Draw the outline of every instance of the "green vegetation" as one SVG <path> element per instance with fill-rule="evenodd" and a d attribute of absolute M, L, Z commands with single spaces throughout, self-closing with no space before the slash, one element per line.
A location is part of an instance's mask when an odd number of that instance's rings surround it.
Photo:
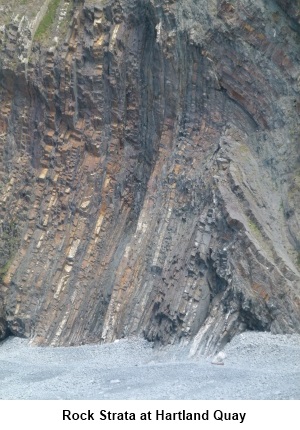
<path fill-rule="evenodd" d="M 240 154 L 247 155 L 247 154 L 249 155 L 250 154 L 250 150 L 248 146 L 247 145 L 243 143 L 244 144 L 240 144 L 238 148 Z"/>
<path fill-rule="evenodd" d="M 11 260 L 13 259 L 9 259 L 4 266 L 0 267 L 0 281 L 3 281 L 4 278 L 7 273 L 11 263 Z"/>
<path fill-rule="evenodd" d="M 296 263 L 299 268 L 300 268 L 300 252 L 298 252 L 296 259 Z"/>
<path fill-rule="evenodd" d="M 60 1 L 61 0 L 51 0 L 46 13 L 41 22 L 35 34 L 35 39 L 41 39 L 47 32 L 47 31 L 54 22 L 57 9 L 59 5 Z"/>
<path fill-rule="evenodd" d="M 264 250 L 266 251 L 269 249 L 268 246 L 267 242 L 259 225 L 256 221 L 249 218 L 248 219 L 248 224 L 249 230 L 252 236 L 256 238 L 256 239 Z"/>
<path fill-rule="evenodd" d="M 249 227 L 252 233 L 261 235 L 261 233 L 257 224 L 251 220 L 248 221 Z"/>

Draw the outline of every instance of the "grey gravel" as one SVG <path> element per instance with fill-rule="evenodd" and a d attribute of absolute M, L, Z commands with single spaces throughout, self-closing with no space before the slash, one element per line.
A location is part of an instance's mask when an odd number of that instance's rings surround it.
<path fill-rule="evenodd" d="M 247 332 L 233 339 L 224 350 L 224 365 L 218 366 L 212 364 L 213 358 L 196 357 L 190 358 L 187 349 L 175 345 L 158 350 L 142 339 L 121 340 L 112 344 L 98 345 L 87 345 L 78 347 L 58 348 L 30 346 L 27 340 L 16 338 L 10 338 L 0 344 L 0 399 L 7 399 L 124 399 L 138 400 L 143 399 L 227 399 L 300 399 L 300 335 L 272 335 L 268 333 Z"/>

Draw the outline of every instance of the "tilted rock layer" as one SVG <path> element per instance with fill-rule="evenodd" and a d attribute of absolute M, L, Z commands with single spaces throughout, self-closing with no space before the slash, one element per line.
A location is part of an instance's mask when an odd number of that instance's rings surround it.
<path fill-rule="evenodd" d="M 160 343 L 191 342 L 191 352 L 213 352 L 242 330 L 263 330 L 278 333 L 300 332 L 300 12 L 299 1 L 267 0 L 179 0 L 35 1 L 2 3 L 0 83 L 1 87 L 0 122 L 1 179 L 0 304 L 0 337 L 12 335 L 30 337 L 35 344 L 56 346 L 98 342 L 135 335 Z M 53 16 L 45 21 L 52 6 Z"/>

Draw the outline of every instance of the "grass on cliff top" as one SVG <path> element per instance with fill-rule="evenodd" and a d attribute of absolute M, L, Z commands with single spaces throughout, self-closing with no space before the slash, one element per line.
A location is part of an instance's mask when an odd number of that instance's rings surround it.
<path fill-rule="evenodd" d="M 51 0 L 48 7 L 47 11 L 40 24 L 35 34 L 34 38 L 40 40 L 47 32 L 47 31 L 54 22 L 56 14 L 57 9 L 60 3 L 60 0 Z"/>

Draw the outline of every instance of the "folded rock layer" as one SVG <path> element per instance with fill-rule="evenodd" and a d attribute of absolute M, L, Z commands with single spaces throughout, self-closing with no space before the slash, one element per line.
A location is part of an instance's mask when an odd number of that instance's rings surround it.
<path fill-rule="evenodd" d="M 5 5 L 1 0 L 0 127 L 1 222 L 0 259 L 0 338 L 11 335 L 29 337 L 35 344 L 57 346 L 109 341 L 128 336 L 142 336 L 157 343 L 191 342 L 191 352 L 207 353 L 219 349 L 236 334 L 246 330 L 270 331 L 274 333 L 300 332 L 300 43 L 300 1 L 244 0 L 113 0 L 49 1 L 26 0 Z"/>

